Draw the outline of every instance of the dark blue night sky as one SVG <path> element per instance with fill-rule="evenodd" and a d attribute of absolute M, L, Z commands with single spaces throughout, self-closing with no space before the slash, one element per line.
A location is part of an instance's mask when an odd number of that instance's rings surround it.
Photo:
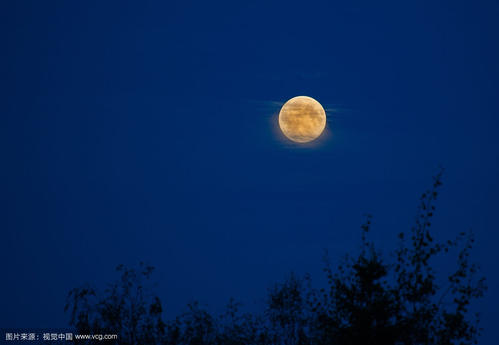
<path fill-rule="evenodd" d="M 0 89 L 1 204 L 0 327 L 66 327 L 69 321 L 63 310 L 68 291 L 87 282 L 102 286 L 115 278 L 114 267 L 121 263 L 132 265 L 142 260 L 155 266 L 159 292 L 169 317 L 181 311 L 187 302 L 197 299 L 217 310 L 233 295 L 252 309 L 263 298 L 269 285 L 284 278 L 289 271 L 309 272 L 320 280 L 321 258 L 326 247 L 333 261 L 358 248 L 363 214 L 374 214 L 373 238 L 389 251 L 399 231 L 411 228 L 419 198 L 440 166 L 446 169 L 433 230 L 438 239 L 446 239 L 472 228 L 477 240 L 473 258 L 480 263 L 490 286 L 485 299 L 477 305 L 485 328 L 482 344 L 496 344 L 499 297 L 498 261 L 499 167 L 499 5 L 498 1 L 404 1 L 246 2 L 211 2 L 11 1 L 0 4 L 1 66 Z M 275 125 L 280 104 L 297 95 L 313 96 L 327 109 L 327 131 L 315 144 L 300 146 L 284 140 Z"/>

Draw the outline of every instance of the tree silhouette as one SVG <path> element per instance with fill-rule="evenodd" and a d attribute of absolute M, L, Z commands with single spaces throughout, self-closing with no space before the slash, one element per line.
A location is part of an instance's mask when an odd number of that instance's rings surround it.
<path fill-rule="evenodd" d="M 470 305 L 475 299 L 483 297 L 486 288 L 484 278 L 478 277 L 478 266 L 470 262 L 470 251 L 474 242 L 472 233 L 460 233 L 456 239 L 443 242 L 435 241 L 430 232 L 431 224 L 442 176 L 441 172 L 434 177 L 432 188 L 422 194 L 415 223 L 409 234 L 399 233 L 399 246 L 391 253 L 383 253 L 368 239 L 372 218 L 369 214 L 361 228 L 362 239 L 360 253 L 354 257 L 348 256 L 334 269 L 326 253 L 324 269 L 328 283 L 322 288 L 313 288 L 310 276 L 298 277 L 292 273 L 284 282 L 275 284 L 268 292 L 265 311 L 253 314 L 241 313 L 239 304 L 231 299 L 224 313 L 215 317 L 195 302 L 188 305 L 186 312 L 167 322 L 162 321 L 161 301 L 144 288 L 143 281 L 149 280 L 153 268 L 141 265 L 138 270 L 118 266 L 122 275 L 120 281 L 112 284 L 101 297 L 90 287 L 73 289 L 69 295 L 66 310 L 70 311 L 70 323 L 81 333 L 115 333 L 119 335 L 118 344 L 225 345 L 370 345 L 444 345 L 477 343 L 480 332 L 478 315 L 471 314 Z M 446 275 L 435 268 L 439 256 L 456 254 L 456 269 Z"/>
<path fill-rule="evenodd" d="M 310 296 L 311 286 L 311 279 L 307 274 L 304 278 L 300 278 L 292 273 L 283 283 L 277 284 L 269 290 L 267 302 L 267 307 L 264 314 L 270 326 L 269 337 L 272 344 L 284 344 L 288 345 L 297 344 L 303 345 L 311 343 L 311 339 L 310 335 L 311 331 L 313 315 L 311 305 L 308 300 Z"/>
<path fill-rule="evenodd" d="M 88 287 L 76 288 L 70 291 L 65 309 L 70 312 L 70 324 L 76 327 L 77 331 L 82 334 L 117 334 L 118 338 L 114 343 L 122 345 L 142 344 L 146 345 L 162 343 L 165 333 L 165 324 L 162 320 L 162 310 L 161 303 L 158 297 L 151 294 L 149 288 L 145 285 L 149 280 L 154 268 L 140 263 L 139 269 L 127 268 L 122 265 L 117 267 L 117 271 L 121 273 L 121 278 L 106 289 L 103 295 L 99 295 L 94 288 Z M 77 344 L 92 344 L 92 340 L 75 340 Z"/>
<path fill-rule="evenodd" d="M 362 226 L 362 247 L 360 255 L 355 259 L 347 258 L 337 271 L 333 271 L 327 260 L 325 270 L 328 280 L 328 287 L 321 290 L 321 295 L 311 300 L 318 313 L 317 325 L 319 329 L 320 339 L 318 343 L 329 344 L 443 344 L 469 344 L 476 343 L 479 333 L 478 316 L 470 317 L 468 308 L 473 299 L 482 297 L 485 290 L 484 278 L 476 278 L 477 266 L 469 262 L 469 255 L 473 242 L 472 232 L 467 235 L 462 232 L 455 240 L 441 243 L 434 240 L 430 232 L 431 222 L 435 209 L 435 201 L 438 195 L 438 190 L 442 184 L 442 171 L 435 176 L 432 188 L 422 194 L 415 224 L 410 233 L 410 240 L 406 240 L 404 233 L 399 233 L 400 245 L 393 253 L 395 258 L 393 262 L 388 262 L 383 259 L 382 255 L 367 238 L 371 223 L 371 215 Z M 447 253 L 459 247 L 456 270 L 448 275 L 444 286 L 438 280 L 436 271 L 432 265 L 436 256 Z"/>

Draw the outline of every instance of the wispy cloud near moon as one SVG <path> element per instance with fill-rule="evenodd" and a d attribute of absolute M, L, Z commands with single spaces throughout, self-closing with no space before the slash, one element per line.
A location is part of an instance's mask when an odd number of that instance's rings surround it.
<path fill-rule="evenodd" d="M 328 103 L 323 104 L 327 120 L 325 129 L 318 139 L 308 143 L 297 144 L 292 142 L 284 136 L 279 126 L 278 118 L 280 110 L 287 100 L 254 100 L 246 100 L 249 107 L 253 108 L 255 112 L 262 116 L 266 117 L 269 124 L 276 139 L 282 146 L 292 148 L 310 148 L 322 146 L 331 138 L 332 134 L 331 125 L 338 119 L 343 118 L 340 114 L 348 112 L 348 109 L 341 107 L 336 104 Z M 297 95 L 292 95 L 291 98 Z"/>
<path fill-rule="evenodd" d="M 271 100 L 248 100 L 248 102 L 252 104 L 256 109 L 260 110 L 266 114 L 266 115 L 271 116 L 275 113 L 278 114 L 281 108 L 287 100 L 283 101 Z M 344 108 L 337 104 L 325 103 L 321 103 L 323 106 L 325 111 L 328 118 L 340 118 L 339 114 L 345 113 L 351 111 L 350 109 Z"/>

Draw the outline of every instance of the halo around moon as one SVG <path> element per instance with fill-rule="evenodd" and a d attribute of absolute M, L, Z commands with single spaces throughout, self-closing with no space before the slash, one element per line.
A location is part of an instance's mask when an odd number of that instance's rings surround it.
<path fill-rule="evenodd" d="M 279 114 L 279 124 L 280 128 L 286 137 L 294 142 L 305 143 L 312 141 L 320 136 L 324 129 L 326 124 L 326 116 L 325 111 L 319 102 L 310 97 L 304 96 L 297 96 L 287 101 L 282 107 Z"/>

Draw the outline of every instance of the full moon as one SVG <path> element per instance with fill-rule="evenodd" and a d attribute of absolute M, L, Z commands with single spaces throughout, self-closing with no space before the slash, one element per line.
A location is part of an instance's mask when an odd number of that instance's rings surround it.
<path fill-rule="evenodd" d="M 279 126 L 286 137 L 295 142 L 302 143 L 309 142 L 319 137 L 325 128 L 326 122 L 326 115 L 324 110 L 320 103 L 311 97 L 303 96 L 297 96 L 287 101 L 282 107 L 279 114 Z"/>

